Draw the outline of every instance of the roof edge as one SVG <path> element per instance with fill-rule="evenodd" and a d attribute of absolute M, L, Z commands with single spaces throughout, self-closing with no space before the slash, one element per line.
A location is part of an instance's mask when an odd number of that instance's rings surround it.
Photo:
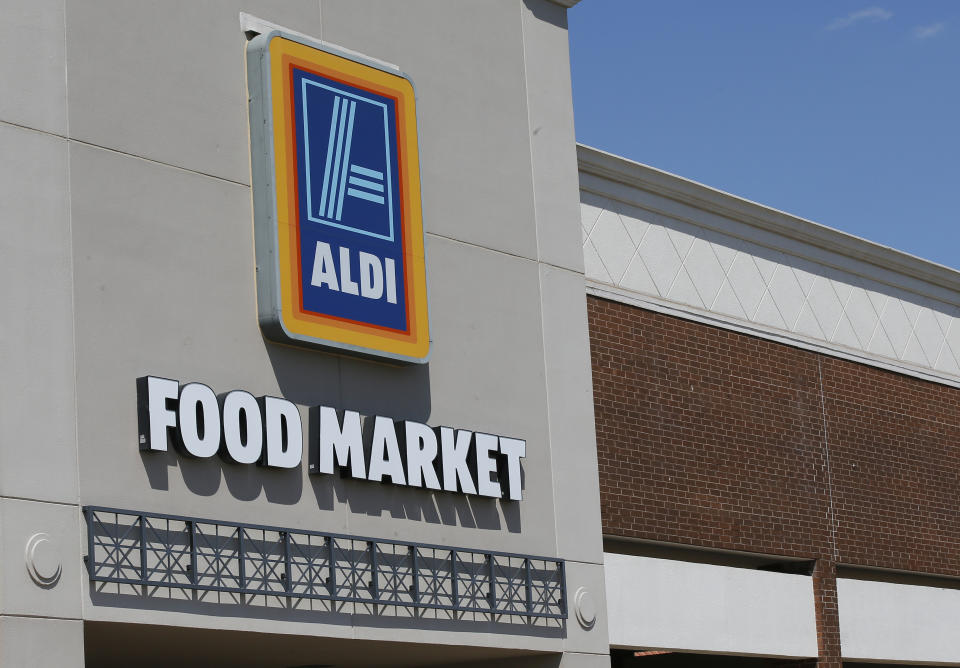
<path fill-rule="evenodd" d="M 578 171 L 655 194 L 722 215 L 762 230 L 874 265 L 960 294 L 960 271 L 916 256 L 725 192 L 656 168 L 582 144 L 577 143 Z"/>

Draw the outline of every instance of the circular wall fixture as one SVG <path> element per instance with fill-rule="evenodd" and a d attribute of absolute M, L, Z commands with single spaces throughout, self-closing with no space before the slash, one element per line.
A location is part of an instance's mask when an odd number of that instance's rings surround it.
<path fill-rule="evenodd" d="M 44 587 L 53 587 L 59 580 L 62 573 L 62 568 L 58 541 L 47 533 L 35 533 L 27 542 L 25 550 L 25 557 L 27 570 L 32 580 L 38 585 Z"/>
<path fill-rule="evenodd" d="M 574 598 L 574 604 L 576 616 L 578 621 L 583 628 L 589 629 L 593 627 L 597 618 L 597 607 L 593 595 L 584 587 L 579 587 L 575 593 Z"/>

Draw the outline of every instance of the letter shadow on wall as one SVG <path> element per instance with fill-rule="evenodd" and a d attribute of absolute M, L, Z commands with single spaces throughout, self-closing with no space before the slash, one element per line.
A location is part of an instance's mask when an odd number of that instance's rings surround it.
<path fill-rule="evenodd" d="M 391 518 L 412 520 L 474 529 L 499 530 L 505 527 L 510 533 L 519 533 L 521 529 L 519 503 L 482 497 L 405 487 L 383 483 L 360 481 L 334 476 L 325 476 L 335 481 L 334 488 L 338 500 L 347 502 L 351 512 L 379 517 L 386 515 Z"/>
<path fill-rule="evenodd" d="M 302 350 L 265 342 L 280 387 L 285 398 L 301 405 L 315 407 L 321 405 L 356 411 L 366 416 L 377 415 L 429 423 L 432 410 L 429 363 L 397 366 L 359 358 L 320 353 L 314 350 Z M 514 534 L 522 531 L 519 503 L 444 492 L 431 492 L 426 490 L 343 478 L 337 475 L 310 475 L 309 480 L 320 509 L 331 510 L 339 502 L 347 503 L 351 512 L 375 516 L 387 515 L 393 518 L 403 518 L 437 524 L 494 530 L 505 528 Z M 314 464 L 315 450 L 309 445 L 317 443 L 318 418 L 313 407 L 306 421 L 305 464 Z"/>
<path fill-rule="evenodd" d="M 344 468 L 342 475 L 334 474 L 310 475 L 309 479 L 320 508 L 330 510 L 338 503 L 346 503 L 352 513 L 378 517 L 385 516 L 396 519 L 407 519 L 435 524 L 492 530 L 500 530 L 505 526 L 510 533 L 521 533 L 520 503 L 462 494 L 352 479 Z M 309 410 L 307 444 L 318 443 L 319 410 L 315 407 Z M 317 464 L 317 447 L 306 447 L 305 458 L 308 468 L 312 470 Z M 521 484 L 525 487 L 525 472 L 521 463 Z"/>
<path fill-rule="evenodd" d="M 170 443 L 166 452 L 140 451 L 141 459 L 152 489 L 169 490 L 170 469 L 178 468 L 185 486 L 194 494 L 209 498 L 220 492 L 221 484 L 225 484 L 231 496 L 239 501 L 251 501 L 263 495 L 271 504 L 292 505 L 299 502 L 303 493 L 303 466 L 292 469 L 273 469 L 253 464 L 237 464 L 216 456 L 205 459 L 193 458 L 183 452 L 174 443 Z"/>
<path fill-rule="evenodd" d="M 429 364 L 393 365 L 375 361 L 265 342 L 265 346 L 279 386 L 284 398 L 302 406 L 325 405 L 357 411 L 363 415 L 379 415 L 427 423 L 431 413 L 430 377 Z"/>
<path fill-rule="evenodd" d="M 222 482 L 234 499 L 250 502 L 264 495 L 271 504 L 293 505 L 301 501 L 305 475 L 321 510 L 333 510 L 338 502 L 347 503 L 351 512 L 472 528 L 521 532 L 520 504 L 514 502 L 355 480 L 334 475 L 309 475 L 308 468 L 317 436 L 317 418 L 313 407 L 324 405 L 354 410 L 364 415 L 381 415 L 428 423 L 431 412 L 429 364 L 398 366 L 276 344 L 263 340 L 283 398 L 308 409 L 300 411 L 304 422 L 304 466 L 289 470 L 270 469 L 254 465 L 239 465 L 219 458 L 194 459 L 176 451 L 172 443 L 167 452 L 140 452 L 143 465 L 152 489 L 168 490 L 170 469 L 178 467 L 185 486 L 195 495 L 207 497 L 219 494 Z M 223 393 L 236 389 L 256 390 L 252 388 L 214 387 L 214 392 Z"/>

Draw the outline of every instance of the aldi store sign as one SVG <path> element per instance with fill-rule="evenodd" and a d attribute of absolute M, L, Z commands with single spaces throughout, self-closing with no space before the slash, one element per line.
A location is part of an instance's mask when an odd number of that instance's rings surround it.
<path fill-rule="evenodd" d="M 429 354 L 429 342 L 424 244 L 421 211 L 415 99 L 411 82 L 398 70 L 279 32 L 254 37 L 248 45 L 248 58 L 259 316 L 263 332 L 273 340 L 324 347 L 403 362 L 424 362 Z"/>
<path fill-rule="evenodd" d="M 202 459 L 218 456 L 237 464 L 252 464 L 281 469 L 299 468 L 307 450 L 311 474 L 339 474 L 356 479 L 520 501 L 522 497 L 521 462 L 526 453 L 526 441 L 451 427 L 430 427 L 422 423 L 379 416 L 361 417 L 360 413 L 319 406 L 312 412 L 318 421 L 315 442 L 304 445 L 304 429 L 298 407 L 279 397 L 256 397 L 240 389 L 218 396 L 206 385 L 149 376 L 137 380 L 140 450 L 166 452 L 171 445 L 185 456 Z"/>

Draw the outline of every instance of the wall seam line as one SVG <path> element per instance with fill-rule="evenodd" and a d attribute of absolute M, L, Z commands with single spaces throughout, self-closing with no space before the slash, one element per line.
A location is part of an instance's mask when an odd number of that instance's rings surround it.
<path fill-rule="evenodd" d="M 823 381 L 822 356 L 817 356 L 818 369 L 823 437 L 823 448 L 826 473 L 829 504 L 828 509 L 829 514 L 832 554 L 835 562 L 839 562 L 839 553 L 837 539 L 837 526 L 832 479 L 832 472 L 829 448 L 828 421 L 825 406 L 825 397 Z"/>
<path fill-rule="evenodd" d="M 45 135 L 66 141 L 68 144 L 73 143 L 144 161 L 150 163 L 232 184 L 250 188 L 251 184 L 235 180 L 163 161 L 137 154 L 79 139 L 67 135 L 63 135 L 22 124 L 4 120 L 0 120 L 0 125 L 16 128 Z"/>

